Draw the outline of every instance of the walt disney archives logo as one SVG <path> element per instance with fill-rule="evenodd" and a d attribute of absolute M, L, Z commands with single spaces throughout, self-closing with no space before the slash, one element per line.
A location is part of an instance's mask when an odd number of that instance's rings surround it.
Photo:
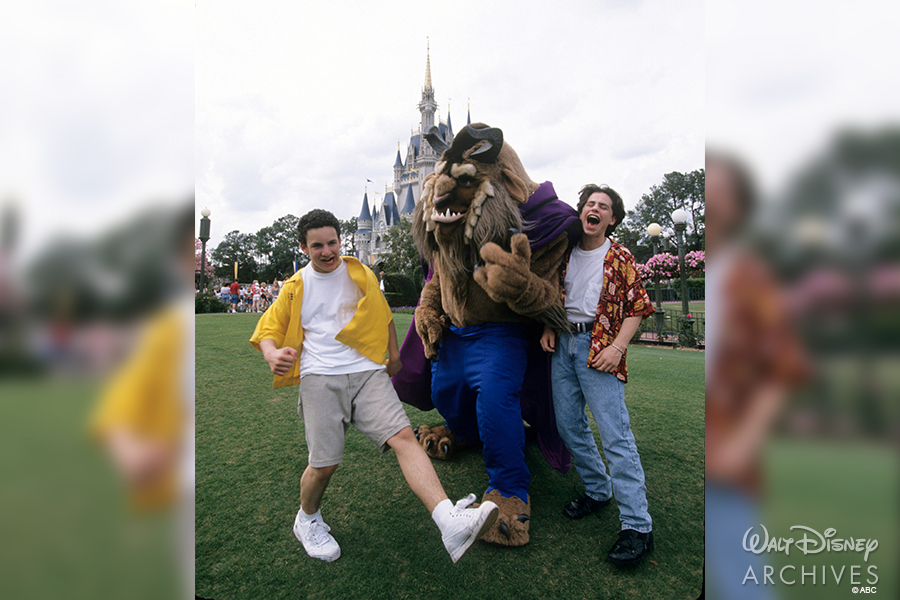
<path fill-rule="evenodd" d="M 837 529 L 829 528 L 822 533 L 803 525 L 795 525 L 790 527 L 791 532 L 797 530 L 796 536 L 803 535 L 798 538 L 770 537 L 767 529 L 761 524 L 763 535 L 753 533 L 754 527 L 749 528 L 745 533 L 742 542 L 745 551 L 758 555 L 764 553 L 783 553 L 790 557 L 792 549 L 804 555 L 824 553 L 854 553 L 862 558 L 863 562 L 868 562 L 870 553 L 877 549 L 878 543 L 877 539 L 861 538 L 837 538 Z M 800 585 L 810 582 L 816 586 L 818 574 L 818 584 L 826 585 L 826 566 L 812 565 L 808 571 L 806 566 L 800 566 Z M 786 585 L 793 585 L 798 582 L 795 566 L 787 564 L 781 567 L 777 577 Z M 774 567 L 766 565 L 762 574 L 762 585 L 774 585 Z M 849 579 L 853 585 L 859 585 L 861 565 L 850 565 Z M 831 572 L 835 584 L 840 584 L 848 565 L 841 565 L 839 570 L 832 565 Z M 751 564 L 742 582 L 744 586 L 750 581 L 759 585 L 760 581 Z M 869 586 L 878 582 L 877 566 L 869 565 L 866 570 L 869 576 L 866 582 Z"/>

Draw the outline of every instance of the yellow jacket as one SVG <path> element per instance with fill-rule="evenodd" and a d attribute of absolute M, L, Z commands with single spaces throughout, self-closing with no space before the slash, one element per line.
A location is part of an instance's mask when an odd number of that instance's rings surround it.
<path fill-rule="evenodd" d="M 174 450 L 181 445 L 186 421 L 183 393 L 181 382 L 185 359 L 194 359 L 184 356 L 184 324 L 177 307 L 161 313 L 150 322 L 144 336 L 132 356 L 113 378 L 105 390 L 90 422 L 90 433 L 99 440 L 118 429 L 123 429 L 138 437 L 169 444 Z M 132 507 L 139 509 L 151 509 L 169 505 L 176 498 L 177 484 L 177 460 L 173 462 L 164 474 L 141 488 L 131 490 Z"/>
<path fill-rule="evenodd" d="M 372 361 L 385 365 L 389 338 L 388 327 L 393 318 L 390 308 L 379 287 L 379 283 L 373 272 L 353 257 L 342 257 L 348 268 L 348 274 L 364 293 L 353 317 L 334 339 L 357 350 Z M 303 333 L 301 318 L 303 291 L 302 275 L 300 270 L 284 283 L 277 299 L 260 318 L 249 342 L 261 352 L 259 342 L 264 339 L 273 339 L 278 347 L 291 347 L 298 351 L 298 357 L 287 374 L 274 376 L 272 388 L 289 387 L 300 383 L 300 364 L 299 355 L 302 351 Z"/>

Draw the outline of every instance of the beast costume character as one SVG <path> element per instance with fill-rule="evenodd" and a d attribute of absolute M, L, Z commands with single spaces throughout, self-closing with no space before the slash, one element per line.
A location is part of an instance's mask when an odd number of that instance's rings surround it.
<path fill-rule="evenodd" d="M 418 428 L 419 440 L 431 456 L 445 458 L 459 445 L 481 441 L 489 482 L 484 498 L 500 506 L 500 518 L 484 537 L 485 541 L 515 547 L 527 544 L 530 518 L 529 472 L 524 459 L 525 432 L 523 418 L 534 426 L 541 449 L 555 468 L 566 473 L 570 458 L 557 434 L 549 389 L 549 362 L 537 343 L 544 323 L 561 330 L 568 326 L 557 288 L 558 268 L 566 251 L 581 231 L 574 209 L 557 199 L 549 182 L 539 185 L 529 178 L 514 150 L 504 143 L 501 130 L 474 123 L 459 133 L 449 147 L 432 131 L 425 138 L 443 155 L 433 174 L 427 177 L 413 216 L 413 234 L 423 259 L 432 266 L 432 275 L 423 290 L 411 329 L 400 352 L 404 370 L 393 381 L 402 400 L 424 410 L 436 407 L 447 422 L 447 428 Z M 429 370 L 422 357 L 432 359 Z"/>

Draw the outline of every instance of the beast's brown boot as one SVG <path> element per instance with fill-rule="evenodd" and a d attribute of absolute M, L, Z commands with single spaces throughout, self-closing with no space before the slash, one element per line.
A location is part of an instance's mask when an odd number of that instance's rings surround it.
<path fill-rule="evenodd" d="M 483 540 L 489 543 L 504 546 L 510 546 L 514 547 L 523 546 L 529 542 L 530 512 L 530 495 L 528 505 L 515 496 L 504 498 L 498 490 L 493 490 L 483 496 L 483 501 L 491 501 L 499 507 L 499 517 L 493 527 L 484 535 Z"/>

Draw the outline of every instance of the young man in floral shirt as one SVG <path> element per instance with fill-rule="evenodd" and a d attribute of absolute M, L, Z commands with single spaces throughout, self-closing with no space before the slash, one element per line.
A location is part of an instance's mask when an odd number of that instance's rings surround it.
<path fill-rule="evenodd" d="M 552 353 L 552 391 L 558 431 L 572 456 L 572 461 L 586 488 L 584 496 L 565 505 L 563 513 L 576 520 L 597 512 L 615 496 L 619 509 L 622 529 L 607 558 L 616 565 L 637 565 L 653 548 L 652 522 L 648 509 L 644 476 L 624 400 L 624 385 L 627 381 L 626 350 L 641 321 L 654 312 L 650 299 L 643 287 L 632 256 L 627 249 L 606 237 L 626 215 L 621 196 L 608 187 L 590 184 L 582 187 L 577 207 L 583 230 L 581 241 L 566 255 L 560 280 L 565 307 L 572 331 L 559 333 L 546 328 L 541 340 L 543 350 Z M 594 439 L 585 410 L 586 403 L 590 408 L 598 427 L 609 469 L 608 475 Z"/>

